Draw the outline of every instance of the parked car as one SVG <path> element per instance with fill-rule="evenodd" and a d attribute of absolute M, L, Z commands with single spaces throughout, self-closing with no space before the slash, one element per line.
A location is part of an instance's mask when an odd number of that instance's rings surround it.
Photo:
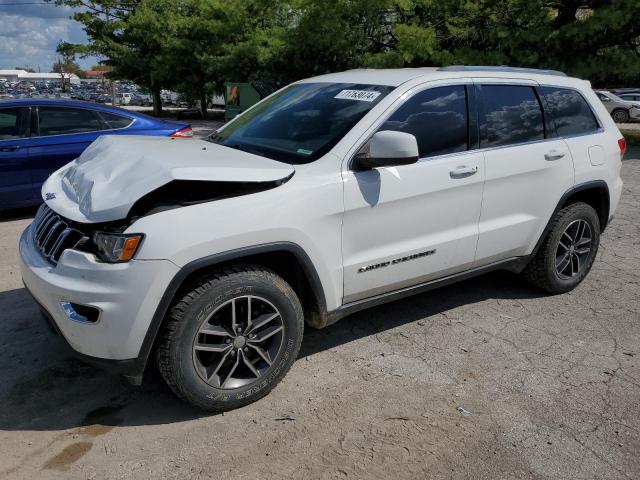
<path fill-rule="evenodd" d="M 168 385 L 183 399 L 208 411 L 226 410 L 248 404 L 267 394 L 286 374 L 299 353 L 305 323 L 321 329 L 358 310 L 500 268 L 521 273 L 536 286 L 552 294 L 569 292 L 582 282 L 596 259 L 600 236 L 614 215 L 622 192 L 620 169 L 626 141 L 588 83 L 552 72 L 503 68 L 452 67 L 436 69 L 354 70 L 299 81 L 267 97 L 204 140 L 177 142 L 166 138 L 105 136 L 97 140 L 76 160 L 55 172 L 42 187 L 45 203 L 19 241 L 23 281 L 56 330 L 86 360 L 112 369 L 140 384 L 146 364 L 154 360 Z"/>
<path fill-rule="evenodd" d="M 136 106 L 151 106 L 153 103 L 151 95 L 145 94 L 134 94 L 131 99 L 129 103 L 129 105 Z"/>
<path fill-rule="evenodd" d="M 164 121 L 116 108 L 77 101 L 61 101 L 42 99 L 27 100 L 0 101 L 0 210 L 38 204 L 42 201 L 40 193 L 41 185 L 51 173 L 78 157 L 91 142 L 102 135 L 131 135 L 191 137 L 192 131 L 188 124 Z"/>
<path fill-rule="evenodd" d="M 640 103 L 626 101 L 611 92 L 603 90 L 598 90 L 596 93 L 616 123 L 627 123 L 631 121 L 636 121 L 640 120 Z"/>

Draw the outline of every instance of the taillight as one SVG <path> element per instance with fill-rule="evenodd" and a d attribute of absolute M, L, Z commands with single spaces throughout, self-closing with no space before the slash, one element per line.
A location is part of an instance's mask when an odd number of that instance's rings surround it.
<path fill-rule="evenodd" d="M 191 127 L 190 126 L 181 129 L 177 131 L 170 135 L 170 137 L 175 138 L 192 138 L 193 136 L 193 131 Z"/>
<path fill-rule="evenodd" d="M 625 154 L 627 146 L 626 139 L 623 137 L 618 140 L 618 143 L 621 154 L 621 158 Z"/>

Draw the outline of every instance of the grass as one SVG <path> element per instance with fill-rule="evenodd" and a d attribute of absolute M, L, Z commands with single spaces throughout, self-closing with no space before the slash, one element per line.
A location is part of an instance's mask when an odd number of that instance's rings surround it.
<path fill-rule="evenodd" d="M 627 142 L 628 147 L 629 146 L 640 146 L 640 130 L 622 130 L 621 132 L 624 136 Z"/>

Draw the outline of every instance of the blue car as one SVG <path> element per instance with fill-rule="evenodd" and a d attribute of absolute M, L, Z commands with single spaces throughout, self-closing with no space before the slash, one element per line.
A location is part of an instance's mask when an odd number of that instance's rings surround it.
<path fill-rule="evenodd" d="M 134 135 L 192 137 L 192 130 L 188 124 L 160 120 L 144 115 L 109 106 L 77 101 L 37 99 L 0 101 L 0 210 L 35 205 L 41 202 L 40 187 L 51 173 L 79 156 L 89 144 L 101 135 Z"/>

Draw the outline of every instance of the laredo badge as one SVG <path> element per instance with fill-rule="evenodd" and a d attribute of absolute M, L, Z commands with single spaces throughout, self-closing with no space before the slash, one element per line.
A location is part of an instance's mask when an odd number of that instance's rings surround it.
<path fill-rule="evenodd" d="M 400 257 L 393 260 L 371 265 L 364 267 L 360 267 L 357 272 L 360 273 L 364 273 L 370 271 L 375 270 L 399 263 L 402 263 L 435 254 L 436 250 L 432 249 L 427 251 L 414 254 L 403 257 Z"/>

